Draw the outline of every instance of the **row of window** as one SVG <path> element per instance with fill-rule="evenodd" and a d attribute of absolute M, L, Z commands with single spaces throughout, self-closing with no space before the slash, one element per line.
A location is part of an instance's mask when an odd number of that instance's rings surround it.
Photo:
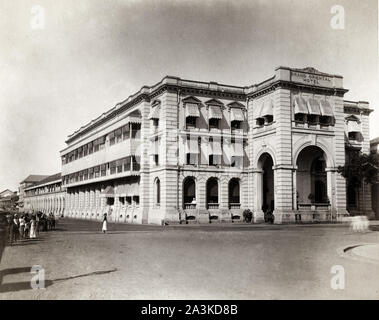
<path fill-rule="evenodd" d="M 197 123 L 197 117 L 193 116 L 187 116 L 186 119 L 186 129 L 191 129 L 198 128 Z M 220 129 L 220 119 L 216 119 L 212 118 L 213 119 L 209 119 L 208 126 L 209 124 L 209 129 Z M 232 130 L 238 129 L 242 129 L 242 121 L 236 120 L 232 121 L 230 126 Z"/>
<path fill-rule="evenodd" d="M 139 139 L 141 135 L 141 124 L 137 123 L 127 123 L 127 124 L 111 132 L 80 147 L 70 152 L 62 157 L 62 163 L 63 165 L 91 154 L 100 150 L 104 149 L 107 141 L 109 141 L 109 147 L 124 140 L 131 139 Z"/>
<path fill-rule="evenodd" d="M 31 196 L 43 194 L 62 191 L 62 189 L 61 185 L 55 185 L 53 186 L 47 186 L 26 191 L 26 196 Z"/>
<path fill-rule="evenodd" d="M 196 183 L 193 177 L 189 177 L 184 180 L 183 186 L 183 209 L 197 209 L 196 192 Z M 218 179 L 212 177 L 207 180 L 206 185 L 206 209 L 219 209 L 219 183 Z M 230 209 L 236 209 L 240 208 L 240 181 L 236 178 L 232 178 L 228 185 L 228 201 Z M 161 202 L 161 186 L 160 179 L 156 177 L 154 184 L 154 204 L 159 206 Z"/>
<path fill-rule="evenodd" d="M 296 114 L 295 115 L 295 122 L 300 123 L 307 123 L 310 125 L 315 125 L 319 124 L 325 126 L 332 126 L 336 123 L 334 117 L 330 116 L 323 116 L 306 114 L 298 113 Z"/>
<path fill-rule="evenodd" d="M 63 184 L 67 184 L 76 182 L 83 181 L 90 179 L 102 177 L 118 173 L 134 171 L 140 171 L 140 156 L 129 156 L 118 160 L 103 164 L 87 169 L 67 175 L 63 176 L 62 179 Z"/>

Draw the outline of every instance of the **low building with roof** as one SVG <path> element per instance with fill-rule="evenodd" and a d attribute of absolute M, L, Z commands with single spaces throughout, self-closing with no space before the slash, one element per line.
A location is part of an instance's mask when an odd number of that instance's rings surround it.
<path fill-rule="evenodd" d="M 33 184 L 28 186 L 24 189 L 24 206 L 23 211 L 27 212 L 36 211 L 40 211 L 47 214 L 52 213 L 57 216 L 60 216 L 64 214 L 65 206 L 66 189 L 62 185 L 61 173 L 56 173 L 56 174 L 48 176 Z"/>

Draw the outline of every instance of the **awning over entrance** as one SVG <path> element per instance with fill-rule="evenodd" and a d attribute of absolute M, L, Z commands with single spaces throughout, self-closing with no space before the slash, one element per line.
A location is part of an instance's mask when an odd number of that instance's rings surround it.
<path fill-rule="evenodd" d="M 307 102 L 308 110 L 310 115 L 321 115 L 320 106 L 320 105 L 316 99 L 310 98 Z"/>
<path fill-rule="evenodd" d="M 330 101 L 325 100 L 321 100 L 320 103 L 320 108 L 322 117 L 323 116 L 328 116 L 332 117 L 333 115 L 333 111 L 331 106 L 329 102 Z"/>
<path fill-rule="evenodd" d="M 216 106 L 210 105 L 209 108 L 209 119 L 222 119 L 222 111 L 220 106 Z"/>
<path fill-rule="evenodd" d="M 243 110 L 239 108 L 232 108 L 230 109 L 231 113 L 231 121 L 244 121 L 244 117 Z"/>
<path fill-rule="evenodd" d="M 348 127 L 348 132 L 361 132 L 361 127 L 357 121 L 348 121 L 347 125 Z"/>
<path fill-rule="evenodd" d="M 158 106 L 154 107 L 153 107 L 149 114 L 148 119 L 159 119 L 160 117 L 160 107 Z"/>
<path fill-rule="evenodd" d="M 192 103 L 186 103 L 185 105 L 186 113 L 186 117 L 200 117 L 199 107 L 198 104 Z"/>
<path fill-rule="evenodd" d="M 186 149 L 185 151 L 186 153 L 197 154 L 199 153 L 198 138 L 196 137 L 190 137 L 186 142 Z"/>
<path fill-rule="evenodd" d="M 296 97 L 294 101 L 294 108 L 295 114 L 308 114 L 308 108 L 305 99 L 301 97 Z"/>

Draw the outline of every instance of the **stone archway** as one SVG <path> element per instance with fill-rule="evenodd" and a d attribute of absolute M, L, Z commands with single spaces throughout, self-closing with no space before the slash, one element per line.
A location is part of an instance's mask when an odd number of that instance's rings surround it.
<path fill-rule="evenodd" d="M 269 153 L 262 153 L 259 158 L 257 165 L 257 169 L 256 196 L 256 209 L 265 213 L 269 212 L 273 212 L 275 208 L 274 183 L 274 173 L 273 171 L 274 161 L 272 157 Z"/>

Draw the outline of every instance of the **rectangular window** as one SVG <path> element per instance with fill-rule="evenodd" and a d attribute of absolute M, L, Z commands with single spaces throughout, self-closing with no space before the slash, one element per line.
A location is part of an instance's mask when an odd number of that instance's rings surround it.
<path fill-rule="evenodd" d="M 93 152 L 93 143 L 92 142 L 88 144 L 88 154 L 92 154 Z"/>
<path fill-rule="evenodd" d="M 209 165 L 221 165 L 221 155 L 209 155 Z"/>
<path fill-rule="evenodd" d="M 158 154 L 154 154 L 153 157 L 154 165 L 158 166 L 159 164 L 159 155 Z"/>
<path fill-rule="evenodd" d="M 122 129 L 120 128 L 115 131 L 115 135 L 116 143 L 118 143 L 122 141 Z"/>
<path fill-rule="evenodd" d="M 106 164 L 102 164 L 100 167 L 101 172 L 101 176 L 106 176 Z"/>
<path fill-rule="evenodd" d="M 131 126 L 132 134 L 132 138 L 135 139 L 139 139 L 141 136 L 141 125 L 137 123 L 132 123 Z"/>
<path fill-rule="evenodd" d="M 131 158 L 130 156 L 125 158 L 124 159 L 124 171 L 130 171 L 131 169 Z"/>
<path fill-rule="evenodd" d="M 265 122 L 264 118 L 259 118 L 257 119 L 256 120 L 256 125 L 259 126 L 259 127 L 264 125 L 264 120 Z"/>
<path fill-rule="evenodd" d="M 241 123 L 243 122 L 239 121 L 231 121 L 231 128 L 234 129 L 241 129 Z"/>
<path fill-rule="evenodd" d="M 122 128 L 122 132 L 123 140 L 129 139 L 130 137 L 130 127 L 129 123 L 125 125 Z"/>
<path fill-rule="evenodd" d="M 132 170 L 135 171 L 139 171 L 140 169 L 140 157 L 136 156 L 132 156 Z"/>
<path fill-rule="evenodd" d="M 119 197 L 119 202 L 123 205 L 125 205 L 125 197 Z"/>
<path fill-rule="evenodd" d="M 220 123 L 219 119 L 217 119 L 211 118 L 213 119 L 209 119 L 209 128 L 212 129 L 219 129 L 219 121 Z"/>
<path fill-rule="evenodd" d="M 186 163 L 188 165 L 194 165 L 198 164 L 198 154 L 191 153 L 187 153 L 186 156 L 187 156 Z"/>
<path fill-rule="evenodd" d="M 136 205 L 139 205 L 139 196 L 133 196 L 133 200 Z"/>
<path fill-rule="evenodd" d="M 121 160 L 117 160 L 116 163 L 117 169 L 117 173 L 121 173 L 123 168 L 122 162 Z"/>
<path fill-rule="evenodd" d="M 186 127 L 187 129 L 196 128 L 196 119 L 198 118 L 194 117 L 187 117 L 186 120 Z"/>
<path fill-rule="evenodd" d="M 110 174 L 112 174 L 116 173 L 116 162 L 114 161 L 110 163 Z"/>
<path fill-rule="evenodd" d="M 100 177 L 100 168 L 101 167 L 97 166 L 95 167 L 94 168 L 94 177 L 96 178 Z"/>

